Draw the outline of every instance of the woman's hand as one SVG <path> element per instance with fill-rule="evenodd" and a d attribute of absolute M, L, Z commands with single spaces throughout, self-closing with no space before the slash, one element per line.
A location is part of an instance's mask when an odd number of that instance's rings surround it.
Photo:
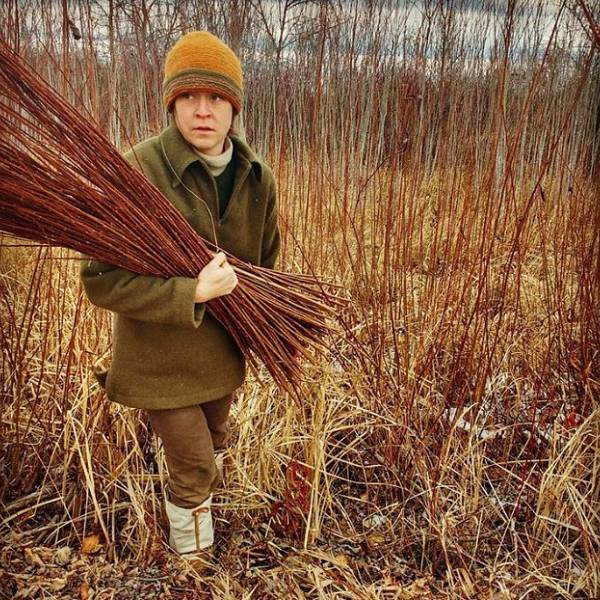
<path fill-rule="evenodd" d="M 238 282 L 237 276 L 233 268 L 227 261 L 225 253 L 219 252 L 214 257 L 201 271 L 198 276 L 198 281 L 195 294 L 194 301 L 198 303 L 206 302 L 214 298 L 228 294 L 232 292 Z"/>

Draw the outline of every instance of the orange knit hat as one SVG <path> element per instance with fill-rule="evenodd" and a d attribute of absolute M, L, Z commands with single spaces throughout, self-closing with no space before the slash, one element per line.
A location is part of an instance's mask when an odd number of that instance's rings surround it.
<path fill-rule="evenodd" d="M 196 90 L 218 93 L 231 102 L 235 115 L 240 112 L 243 101 L 243 79 L 240 61 L 231 49 L 217 37 L 206 31 L 195 31 L 186 34 L 179 39 L 167 54 L 164 71 L 163 88 L 163 99 L 167 110 L 172 111 L 173 104 L 177 96 L 184 92 Z"/>

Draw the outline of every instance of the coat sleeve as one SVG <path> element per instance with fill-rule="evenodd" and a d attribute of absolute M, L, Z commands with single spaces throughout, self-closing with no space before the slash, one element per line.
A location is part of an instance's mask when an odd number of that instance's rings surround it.
<path fill-rule="evenodd" d="M 134 319 L 157 323 L 199 328 L 204 315 L 205 303 L 194 303 L 194 298 L 197 280 L 193 278 L 180 277 L 162 278 L 137 274 L 107 263 L 101 262 L 84 256 L 80 268 L 80 277 L 87 296 L 92 303 L 100 307 Z"/>
<path fill-rule="evenodd" d="M 177 277 L 163 278 L 141 275 L 83 255 L 80 267 L 80 277 L 87 296 L 92 303 L 100 307 L 137 320 L 165 324 L 199 328 L 204 316 L 205 304 L 194 302 L 197 280 L 193 278 Z M 133 166 L 141 170 L 131 150 L 123 155 Z"/>
<path fill-rule="evenodd" d="M 281 238 L 278 223 L 278 211 L 277 186 L 273 177 L 271 184 L 266 214 L 264 230 L 261 251 L 261 266 L 273 269 L 280 250 Z"/>

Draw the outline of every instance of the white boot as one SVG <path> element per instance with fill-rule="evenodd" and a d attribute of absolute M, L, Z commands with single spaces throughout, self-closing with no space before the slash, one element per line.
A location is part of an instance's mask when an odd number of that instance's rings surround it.
<path fill-rule="evenodd" d="M 207 548 L 213 544 L 214 536 L 211 509 L 212 493 L 203 503 L 192 509 L 183 508 L 176 505 L 166 499 L 166 510 L 170 525 L 169 545 L 180 554 L 197 551 Z"/>

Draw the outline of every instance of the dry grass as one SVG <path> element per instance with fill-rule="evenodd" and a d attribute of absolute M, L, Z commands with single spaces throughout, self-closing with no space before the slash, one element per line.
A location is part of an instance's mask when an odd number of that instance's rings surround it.
<path fill-rule="evenodd" d="M 415 37 L 392 35 L 399 25 L 386 17 L 387 3 L 369 13 L 349 6 L 300 4 L 276 15 L 266 3 L 238 3 L 240 19 L 203 22 L 190 3 L 180 2 L 178 16 L 148 25 L 136 8 L 115 7 L 108 65 L 92 57 L 93 40 L 70 46 L 71 81 L 86 81 L 82 99 L 120 146 L 159 128 L 164 121 L 155 91 L 160 84 L 160 58 L 185 19 L 240 42 L 251 83 L 245 129 L 277 173 L 285 242 L 281 263 L 290 270 L 313 269 L 349 289 L 353 304 L 340 318 L 344 335 L 330 340 L 331 356 L 305 381 L 305 402 L 300 406 L 276 390 L 267 377 L 249 379 L 235 403 L 227 462 L 227 487 L 217 496 L 217 543 L 210 571 L 195 575 L 168 550 L 162 500 L 166 474 L 162 450 L 141 414 L 107 402 L 91 374 L 91 362 L 110 348 L 110 316 L 88 305 L 78 285 L 75 264 L 64 251 L 0 248 L 0 346 L 2 350 L 0 423 L 1 595 L 20 588 L 24 597 L 85 597 L 85 582 L 95 590 L 94 598 L 506 598 L 598 598 L 598 491 L 600 286 L 595 128 L 598 68 L 586 38 L 564 36 L 568 28 L 584 27 L 565 5 L 554 37 L 535 38 L 534 31 L 552 32 L 552 18 L 522 5 L 501 9 L 495 54 L 477 54 L 493 36 L 483 31 L 489 11 L 474 15 L 479 35 L 461 37 L 469 23 L 463 11 L 425 2 Z M 52 46 L 32 57 L 60 83 L 48 57 L 66 58 L 55 31 Z M 291 55 L 273 25 L 275 18 L 288 19 L 290 42 L 301 36 L 305 45 Z M 93 19 L 92 3 L 80 2 L 72 15 L 84 33 Z M 39 21 L 60 27 L 60 14 L 46 8 Z M 272 28 L 272 46 L 261 50 L 256 40 Z M 72 547 L 72 560 L 56 565 L 62 547 Z M 524 39 L 507 53 L 502 39 Z M 478 77 L 460 71 L 468 60 Z M 124 117 L 120 126 L 111 107 Z"/>

